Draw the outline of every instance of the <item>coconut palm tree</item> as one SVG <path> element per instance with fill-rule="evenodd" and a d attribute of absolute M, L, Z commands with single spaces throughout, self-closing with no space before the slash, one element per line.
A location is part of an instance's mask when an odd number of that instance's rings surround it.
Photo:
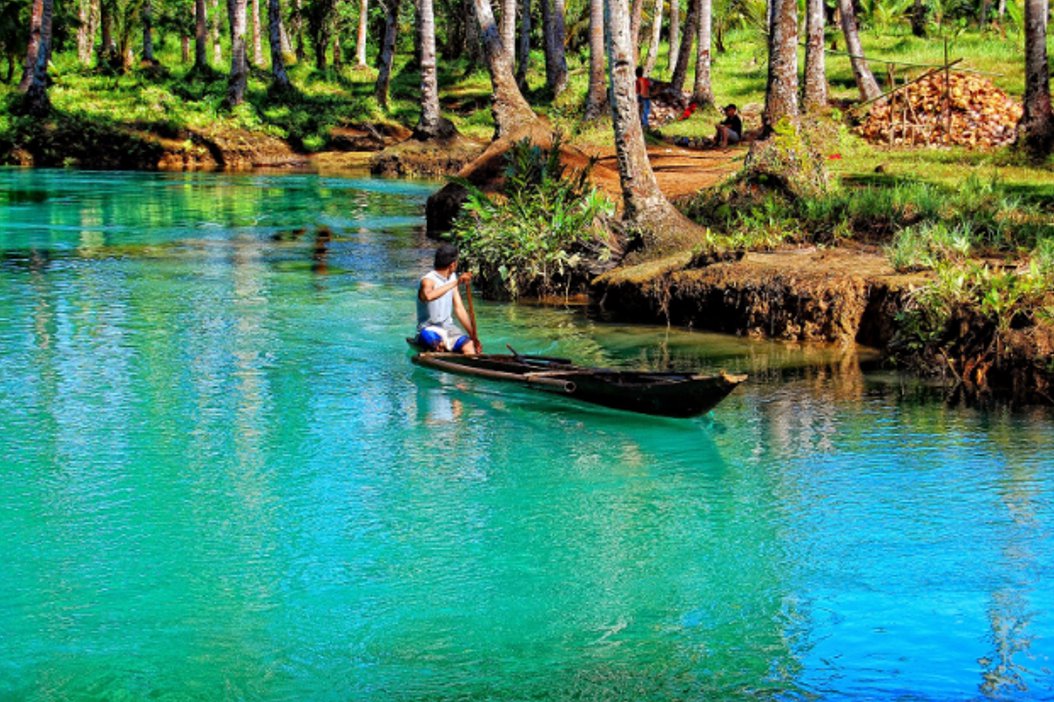
<path fill-rule="evenodd" d="M 455 132 L 453 125 L 441 117 L 438 95 L 434 9 L 433 0 L 417 0 L 417 34 L 419 53 L 421 96 L 421 115 L 414 131 L 415 138 L 422 140 L 438 139 L 452 136 Z"/>
<path fill-rule="evenodd" d="M 479 23 L 484 52 L 491 79 L 493 96 L 492 109 L 495 125 L 495 138 L 506 137 L 520 128 L 536 121 L 536 116 L 518 88 L 513 71 L 513 65 L 502 44 L 498 29 L 489 0 L 473 0 L 477 19 Z"/>
<path fill-rule="evenodd" d="M 601 115 L 607 106 L 607 90 L 604 59 L 605 48 L 604 43 L 604 0 L 590 0 L 589 9 L 589 44 L 590 50 L 589 61 L 589 86 L 586 101 L 584 118 L 588 120 L 595 119 Z"/>
<path fill-rule="evenodd" d="M 712 17 L 712 0 L 698 0 L 697 37 L 697 47 L 695 77 L 693 89 L 693 102 L 702 107 L 711 105 L 715 102 L 711 82 L 711 39 Z"/>
<path fill-rule="evenodd" d="M 526 78 L 529 65 L 530 40 L 531 28 L 531 9 L 530 0 L 524 0 L 520 5 L 521 11 L 520 32 L 518 38 L 516 77 L 517 83 L 522 90 L 526 89 Z"/>
<path fill-rule="evenodd" d="M 47 91 L 47 67 L 49 60 L 52 35 L 53 0 L 42 0 L 41 5 L 39 32 L 31 75 L 24 96 L 24 106 L 27 113 L 40 117 L 46 116 L 50 112 L 51 106 Z"/>
<path fill-rule="evenodd" d="M 1026 80 L 1023 113 L 1018 126 L 1018 143 L 1035 157 L 1044 157 L 1050 154 L 1054 143 L 1054 117 L 1052 111 L 1046 43 L 1046 30 L 1049 7 L 1048 0 L 1025 0 L 1025 76 Z"/>
<path fill-rule="evenodd" d="M 853 0 L 838 0 L 838 6 L 841 17 L 842 28 L 854 76 L 862 101 L 871 100 L 881 95 L 881 90 L 870 70 L 867 63 L 859 36 L 855 12 L 853 6 Z"/>
<path fill-rule="evenodd" d="M 500 31 L 503 45 L 509 54 L 510 61 L 515 64 L 516 54 L 516 8 L 517 4 L 516 0 L 502 0 L 501 5 Z"/>
<path fill-rule="evenodd" d="M 391 72 L 393 64 L 401 0 L 380 0 L 385 10 L 385 29 L 378 62 L 378 76 L 375 84 L 374 95 L 378 103 L 387 108 Z"/>
<path fill-rule="evenodd" d="M 652 17 L 651 33 L 648 50 L 644 64 L 644 73 L 649 76 L 653 73 L 658 54 L 661 36 L 664 0 L 656 0 Z"/>
<path fill-rule="evenodd" d="M 281 15 L 280 0 L 268 0 L 268 18 L 269 22 L 268 29 L 269 46 L 271 55 L 272 71 L 272 89 L 281 92 L 289 91 L 292 87 L 285 67 L 282 44 Z"/>
<path fill-rule="evenodd" d="M 699 14 L 699 0 L 689 0 L 684 28 L 684 33 L 678 50 L 676 66 L 672 72 L 671 87 L 675 94 L 680 94 L 683 90 L 693 42 L 697 37 L 698 31 L 697 27 Z"/>
<path fill-rule="evenodd" d="M 797 0 L 770 0 L 773 4 L 772 13 L 772 29 L 769 39 L 769 58 L 765 108 L 763 116 L 763 121 L 766 131 L 770 131 L 781 120 L 787 118 L 794 120 L 798 115 L 797 44 Z"/>
<path fill-rule="evenodd" d="M 624 204 L 623 221 L 641 235 L 646 249 L 654 255 L 671 250 L 687 248 L 702 240 L 703 232 L 675 209 L 667 200 L 660 190 L 649 162 L 637 103 L 629 11 L 626 0 L 606 0 L 605 14 L 608 67 L 611 86 L 611 105 L 619 172 Z"/>
<path fill-rule="evenodd" d="M 43 0 L 34 0 L 31 8 L 30 19 L 30 33 L 23 73 L 19 86 L 20 91 L 27 91 L 33 78 L 41 37 L 43 12 Z"/>
<path fill-rule="evenodd" d="M 676 69 L 679 48 L 680 34 L 680 0 L 670 0 L 670 24 L 668 54 L 668 70 L 672 74 Z"/>
<path fill-rule="evenodd" d="M 205 0 L 195 0 L 195 58 L 192 72 L 206 71 L 208 69 L 207 48 L 208 32 L 206 7 Z"/>
<path fill-rule="evenodd" d="M 825 27 L 824 0 L 807 0 L 806 5 L 806 40 L 803 102 L 806 111 L 817 110 L 827 105 L 827 87 L 825 69 L 824 31 Z"/>
<path fill-rule="evenodd" d="M 226 101 L 229 106 L 235 106 L 241 104 L 244 100 L 244 95 L 247 83 L 248 71 L 245 40 L 247 0 L 228 0 L 228 4 L 231 35 L 231 68 L 228 81 L 228 87 Z"/>
<path fill-rule="evenodd" d="M 360 69 L 367 68 L 366 57 L 368 10 L 368 0 L 360 0 L 359 5 L 359 11 L 357 28 L 356 47 L 356 57 L 355 68 Z"/>

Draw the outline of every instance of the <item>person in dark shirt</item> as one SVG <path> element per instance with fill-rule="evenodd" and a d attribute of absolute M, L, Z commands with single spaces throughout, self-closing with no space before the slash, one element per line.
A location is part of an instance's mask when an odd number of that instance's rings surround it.
<path fill-rule="evenodd" d="M 737 107 L 733 104 L 729 104 L 723 109 L 726 116 L 724 120 L 716 125 L 717 130 L 715 136 L 715 142 L 717 146 L 723 148 L 741 141 L 743 132 L 742 122 L 737 113 Z"/>

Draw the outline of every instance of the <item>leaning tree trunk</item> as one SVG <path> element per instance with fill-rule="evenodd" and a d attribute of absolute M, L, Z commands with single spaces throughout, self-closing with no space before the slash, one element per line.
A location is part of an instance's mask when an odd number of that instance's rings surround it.
<path fill-rule="evenodd" d="M 607 0 L 605 7 L 606 40 L 612 101 L 611 105 L 618 165 L 624 203 L 623 221 L 642 236 L 646 252 L 658 254 L 671 250 L 686 249 L 701 241 L 702 232 L 675 209 L 660 191 L 648 158 L 638 107 L 635 86 L 635 69 L 627 0 Z"/>
<path fill-rule="evenodd" d="M 501 5 L 500 34 L 503 46 L 508 54 L 511 62 L 515 63 L 516 55 L 516 0 L 502 0 Z"/>
<path fill-rule="evenodd" d="M 589 86 L 586 101 L 584 118 L 588 120 L 596 119 L 601 115 L 607 106 L 607 90 L 604 59 L 605 55 L 604 30 L 604 0 L 590 0 L 589 31 L 590 60 L 589 69 Z"/>
<path fill-rule="evenodd" d="M 773 0 L 773 19 L 772 32 L 769 39 L 769 59 L 765 106 L 763 121 L 766 133 L 770 133 L 774 126 L 783 119 L 797 120 L 798 112 L 797 44 L 797 0 Z"/>
<path fill-rule="evenodd" d="M 200 71 L 204 71 L 208 69 L 207 48 L 207 17 L 205 0 L 195 0 L 195 56 L 194 65 L 192 71 L 196 72 Z"/>
<path fill-rule="evenodd" d="M 264 62 L 262 46 L 261 15 L 260 0 L 252 0 L 252 4 L 253 26 L 252 31 L 253 53 L 253 63 L 257 66 L 262 66 Z"/>
<path fill-rule="evenodd" d="M 153 9 L 151 0 L 144 0 L 141 12 L 143 36 L 143 61 L 149 64 L 157 64 L 154 54 L 153 41 Z"/>
<path fill-rule="evenodd" d="M 414 131 L 414 137 L 420 141 L 445 138 L 453 135 L 454 131 L 451 123 L 441 117 L 438 94 L 434 11 L 433 0 L 417 0 L 417 40 L 420 56 L 421 115 Z"/>
<path fill-rule="evenodd" d="M 530 0 L 523 0 L 520 4 L 521 15 L 520 22 L 520 30 L 518 39 L 517 56 L 516 81 L 521 90 L 527 90 L 527 73 L 529 65 L 531 22 L 531 9 Z"/>
<path fill-rule="evenodd" d="M 53 0 L 42 0 L 40 23 L 39 40 L 37 44 L 31 76 L 24 97 L 24 105 L 26 113 L 39 117 L 46 117 L 51 109 L 50 101 L 47 92 L 47 67 L 49 60 L 52 35 Z"/>
<path fill-rule="evenodd" d="M 670 24 L 668 54 L 668 70 L 671 75 L 676 71 L 679 50 L 680 34 L 680 0 L 670 0 Z"/>
<path fill-rule="evenodd" d="M 700 107 L 714 105 L 714 96 L 711 81 L 711 40 L 712 18 L 712 0 L 698 0 L 697 37 L 697 46 L 695 76 L 692 101 Z"/>
<path fill-rule="evenodd" d="M 212 0 L 212 20 L 210 24 L 210 32 L 212 40 L 213 50 L 213 61 L 218 64 L 222 63 L 221 24 L 221 20 L 219 0 Z"/>
<path fill-rule="evenodd" d="M 355 68 L 360 69 L 367 68 L 366 55 L 367 32 L 368 20 L 368 0 L 360 0 L 356 42 L 356 59 Z"/>
<path fill-rule="evenodd" d="M 813 111 L 824 108 L 827 102 L 827 87 L 825 69 L 825 52 L 824 39 L 825 17 L 824 11 L 825 7 L 823 0 L 807 0 L 806 38 L 803 102 L 805 111 Z"/>
<path fill-rule="evenodd" d="M 231 64 L 226 101 L 229 106 L 235 106 L 241 104 L 244 100 L 244 95 L 247 83 L 248 71 L 245 36 L 246 30 L 247 0 L 228 0 L 228 6 L 231 36 Z"/>
<path fill-rule="evenodd" d="M 649 76 L 653 73 L 658 54 L 661 37 L 663 5 L 664 0 L 656 0 L 652 18 L 650 42 L 644 65 L 644 73 Z"/>
<path fill-rule="evenodd" d="M 272 70 L 272 90 L 278 92 L 288 92 L 292 86 L 286 70 L 282 45 L 281 18 L 280 0 L 268 0 L 268 33 Z"/>
<path fill-rule="evenodd" d="M 30 36 L 28 42 L 26 57 L 24 64 L 23 75 L 18 88 L 23 92 L 28 90 L 33 78 L 41 39 L 43 15 L 43 0 L 34 0 L 31 8 L 30 25 Z"/>
<path fill-rule="evenodd" d="M 535 122 L 537 118 L 517 86 L 512 64 L 508 55 L 504 50 L 489 0 L 474 0 L 474 6 L 482 37 L 485 57 L 491 77 L 493 97 L 492 109 L 495 125 L 495 139 L 507 136 L 522 127 Z"/>
<path fill-rule="evenodd" d="M 679 47 L 676 66 L 671 78 L 671 88 L 675 95 L 680 95 L 683 91 L 693 41 L 698 34 L 699 0 L 689 0 L 683 36 Z"/>
<path fill-rule="evenodd" d="M 853 0 L 838 0 L 838 4 L 843 32 L 844 34 L 854 76 L 862 101 L 873 100 L 881 95 L 881 90 L 868 67 L 859 36 L 855 13 L 853 6 Z"/>
<path fill-rule="evenodd" d="M 385 24 L 384 35 L 379 56 L 378 75 L 374 91 L 375 97 L 380 105 L 387 108 L 391 73 L 394 57 L 398 26 L 398 22 L 401 0 L 381 0 L 385 10 Z"/>
<path fill-rule="evenodd" d="M 1048 0 L 1025 0 L 1025 83 L 1024 110 L 1018 125 L 1018 142 L 1032 157 L 1041 158 L 1050 154 L 1054 143 L 1054 118 L 1052 112 L 1046 39 Z"/>

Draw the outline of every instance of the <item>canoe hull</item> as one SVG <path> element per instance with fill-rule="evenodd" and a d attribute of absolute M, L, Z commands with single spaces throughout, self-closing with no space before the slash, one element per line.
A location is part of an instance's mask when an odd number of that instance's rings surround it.
<path fill-rule="evenodd" d="M 746 376 L 723 373 L 712 375 L 664 372 L 639 372 L 610 369 L 579 368 L 565 359 L 516 355 L 489 355 L 467 356 L 462 354 L 425 352 L 415 355 L 412 360 L 418 365 L 457 374 L 513 382 L 570 397 L 578 400 L 617 409 L 653 415 L 675 417 L 692 417 L 709 411 L 745 380 Z"/>

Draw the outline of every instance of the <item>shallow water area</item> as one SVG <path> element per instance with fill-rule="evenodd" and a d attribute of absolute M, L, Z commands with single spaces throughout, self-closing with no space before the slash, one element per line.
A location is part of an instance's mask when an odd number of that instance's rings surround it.
<path fill-rule="evenodd" d="M 578 310 L 476 302 L 486 350 L 563 355 L 586 364 L 747 372 L 752 378 L 703 419 L 673 421 L 603 409 L 524 389 L 437 373 L 411 365 L 404 339 L 413 329 L 415 280 L 430 264 L 432 245 L 423 235 L 423 206 L 433 184 L 317 176 L 109 173 L 0 169 L 0 563 L 0 699 L 521 700 L 525 699 L 1028 700 L 1054 699 L 1054 418 L 1049 409 L 981 410 L 950 406 L 926 385 L 867 369 L 864 350 L 786 345 L 654 327 L 600 324 Z"/>

